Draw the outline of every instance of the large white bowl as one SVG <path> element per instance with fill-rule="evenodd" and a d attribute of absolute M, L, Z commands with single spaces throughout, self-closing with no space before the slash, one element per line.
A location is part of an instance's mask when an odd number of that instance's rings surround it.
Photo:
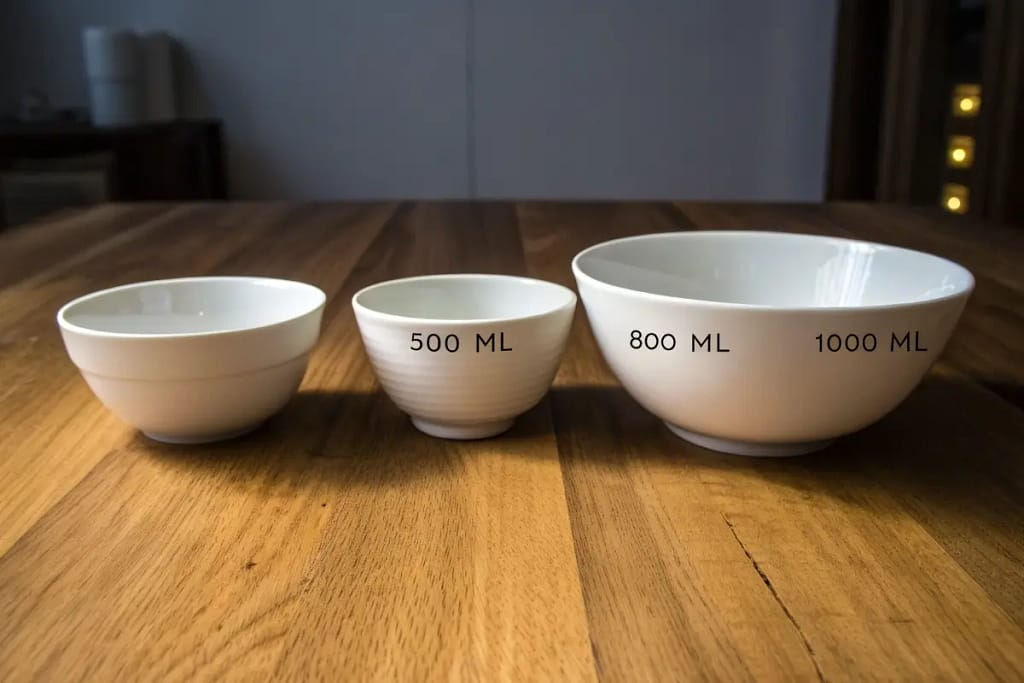
<path fill-rule="evenodd" d="M 606 360 L 627 391 L 645 408 L 664 420 L 676 435 L 708 448 L 746 455 L 794 455 L 822 448 L 833 438 L 861 429 L 887 414 L 911 392 L 944 348 L 975 283 L 967 269 L 945 259 L 905 249 L 845 239 L 763 232 L 689 232 L 650 235 L 610 241 L 584 250 L 573 260 L 573 270 L 593 332 Z"/>
<path fill-rule="evenodd" d="M 115 414 L 156 440 L 177 443 L 198 443 L 225 439 L 249 431 L 283 407 L 298 388 L 304 374 L 310 352 L 318 337 L 326 294 L 312 285 L 277 279 L 249 277 L 206 277 L 165 280 L 126 285 L 86 295 L 63 306 L 57 317 L 67 351 L 96 396 Z"/>
<path fill-rule="evenodd" d="M 473 439 L 498 435 L 511 427 L 515 418 L 539 402 L 551 384 L 564 351 L 575 308 L 576 296 L 571 290 L 553 283 L 514 276 L 466 274 L 415 277 L 376 284 L 355 294 L 352 303 L 367 354 L 384 390 L 420 431 L 440 438 Z"/>

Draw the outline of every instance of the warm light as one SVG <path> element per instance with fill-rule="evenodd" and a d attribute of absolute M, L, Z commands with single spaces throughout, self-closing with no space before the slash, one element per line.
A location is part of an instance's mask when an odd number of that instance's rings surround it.
<path fill-rule="evenodd" d="M 949 166 L 955 168 L 969 168 L 973 163 L 975 144 L 973 137 L 966 135 L 955 135 L 950 137 L 948 145 L 947 156 L 947 161 Z"/>
<path fill-rule="evenodd" d="M 962 214 L 967 213 L 969 206 L 969 189 L 964 185 L 953 183 L 949 183 L 943 186 L 942 205 L 946 210 L 952 213 Z"/>
<path fill-rule="evenodd" d="M 956 84 L 953 89 L 953 115 L 960 118 L 973 117 L 977 116 L 981 105 L 981 89 L 979 84 Z"/>

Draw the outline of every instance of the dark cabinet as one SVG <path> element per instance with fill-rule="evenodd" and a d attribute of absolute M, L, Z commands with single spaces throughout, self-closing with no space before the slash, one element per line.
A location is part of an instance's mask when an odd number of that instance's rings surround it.
<path fill-rule="evenodd" d="M 9 177 L 48 173 L 58 175 L 70 169 L 80 171 L 84 159 L 96 160 L 105 176 L 106 198 L 123 201 L 152 200 L 205 200 L 226 198 L 227 192 L 220 121 L 212 120 L 184 120 L 133 126 L 105 128 L 73 123 L 33 123 L 0 125 L 0 173 Z M 68 168 L 62 167 L 62 160 L 67 160 Z"/>

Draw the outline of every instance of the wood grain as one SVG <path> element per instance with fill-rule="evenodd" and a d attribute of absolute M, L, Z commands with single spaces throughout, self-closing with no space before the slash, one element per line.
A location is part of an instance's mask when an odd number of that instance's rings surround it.
<path fill-rule="evenodd" d="M 0 482 L 10 482 L 0 500 L 0 518 L 8 522 L 0 526 L 0 552 L 6 549 L 58 497 L 64 494 L 111 448 L 126 438 L 124 427 L 105 411 L 94 410 L 96 401 L 67 360 L 55 326 L 55 312 L 64 301 L 93 290 L 135 280 L 225 272 L 279 274 L 282 268 L 241 269 L 224 260 L 240 253 L 269 251 L 246 241 L 278 228 L 295 213 L 293 209 L 258 207 L 240 208 L 229 217 L 215 215 L 208 221 L 209 207 L 181 207 L 86 247 L 87 261 L 77 257 L 40 271 L 30 279 L 0 290 L 0 371 L 5 379 L 0 389 L 0 452 Z M 325 210 L 327 230 L 344 220 L 345 212 Z M 289 259 L 288 239 L 277 239 L 273 253 Z M 125 224 L 138 219 L 138 207 L 125 209 Z M 352 248 L 351 239 L 347 232 L 338 247 Z M 41 226 L 41 233 L 61 225 Z M 211 233 L 219 239 L 212 245 Z"/>
<path fill-rule="evenodd" d="M 66 679 L 83 673 L 102 678 L 220 678 L 226 674 L 305 679 L 314 671 L 345 679 L 414 679 L 494 673 L 508 680 L 594 676 L 557 454 L 548 414 L 536 410 L 501 444 L 487 448 L 418 438 L 395 408 L 374 392 L 374 381 L 362 354 L 347 301 L 357 289 L 384 276 L 453 270 L 515 270 L 522 257 L 512 212 L 477 207 L 403 207 L 393 212 L 374 211 L 348 226 L 337 209 L 306 209 L 301 221 L 292 210 L 276 222 L 283 235 L 272 250 L 255 243 L 229 258 L 232 271 L 302 277 L 332 293 L 323 336 L 299 398 L 271 425 L 250 438 L 205 450 L 158 446 L 119 429 L 122 440 L 0 560 L 6 621 L 0 630 L 9 676 Z M 488 228 L 485 239 L 471 239 L 482 221 Z M 139 647 L 139 636 L 147 640 L 134 659 L 121 654 Z M 92 651 L 96 638 L 110 647 Z"/>
<path fill-rule="evenodd" d="M 0 680 L 266 679 L 299 680 L 1016 680 L 1024 677 L 1024 366 L 1024 234 L 1008 228 L 949 221 L 934 211 L 850 203 L 824 205 L 596 203 L 254 204 L 112 205 L 58 217 L 0 237 Z M 419 435 L 378 388 L 362 350 L 348 300 L 357 289 L 381 279 L 442 271 L 523 273 L 572 285 L 569 261 L 577 251 L 600 240 L 644 232 L 716 228 L 764 228 L 866 238 L 930 251 L 961 261 L 975 272 L 979 287 L 939 365 L 905 404 L 881 422 L 811 457 L 769 462 L 713 454 L 676 439 L 619 388 L 594 345 L 582 308 L 551 394 L 501 438 L 463 444 Z M 65 357 L 52 317 L 60 304 L 81 293 L 127 281 L 204 273 L 262 274 L 308 280 L 329 292 L 322 336 L 299 394 L 282 413 L 249 437 L 209 447 L 172 447 L 144 440 L 103 411 Z"/>

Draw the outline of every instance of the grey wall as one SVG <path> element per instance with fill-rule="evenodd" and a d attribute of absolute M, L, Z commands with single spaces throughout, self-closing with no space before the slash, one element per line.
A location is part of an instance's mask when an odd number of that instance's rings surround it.
<path fill-rule="evenodd" d="M 822 193 L 836 0 L 588 0 L 312 0 L 289 2 L 271 0 L 5 0 L 9 8 L 0 27 L 0 57 L 7 69 L 0 96 L 7 103 L 28 86 L 42 87 L 61 103 L 85 103 L 86 91 L 81 67 L 79 31 L 84 24 L 134 25 L 169 29 L 187 46 L 190 66 L 183 77 L 185 109 L 191 115 L 212 114 L 225 119 L 233 186 L 238 196 L 310 198 L 450 197 L 707 198 L 818 199 Z"/>

